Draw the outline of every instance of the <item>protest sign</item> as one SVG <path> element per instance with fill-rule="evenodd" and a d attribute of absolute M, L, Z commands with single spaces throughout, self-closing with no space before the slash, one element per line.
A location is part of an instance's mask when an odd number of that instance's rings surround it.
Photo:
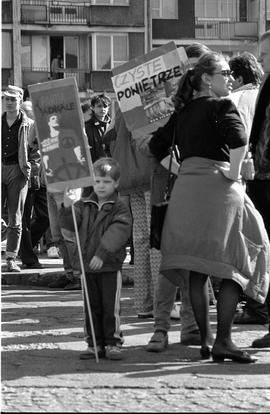
<path fill-rule="evenodd" d="M 155 49 L 150 52 L 113 69 L 113 73 L 112 82 L 120 108 L 123 114 L 128 129 L 134 133 L 143 135 L 150 133 L 166 123 L 169 116 L 174 112 L 174 107 L 171 98 L 177 87 L 180 78 L 190 65 L 187 56 L 183 47 L 177 48 L 173 41 L 165 45 Z"/>
<path fill-rule="evenodd" d="M 61 191 L 67 188 L 72 188 L 87 187 L 93 185 L 93 170 L 90 152 L 87 140 L 84 131 L 84 123 L 79 101 L 78 90 L 75 78 L 68 78 L 66 79 L 56 80 L 38 84 L 30 85 L 29 90 L 32 102 L 38 139 L 48 190 L 57 190 Z"/>

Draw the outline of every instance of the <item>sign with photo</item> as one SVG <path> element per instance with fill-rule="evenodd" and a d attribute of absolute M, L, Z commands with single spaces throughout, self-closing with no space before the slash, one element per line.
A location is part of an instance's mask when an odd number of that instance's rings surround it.
<path fill-rule="evenodd" d="M 150 133 L 166 123 L 169 117 L 174 111 L 174 106 L 172 100 L 172 96 L 176 90 L 180 78 L 189 67 L 189 63 L 184 47 L 177 48 L 173 41 L 165 45 L 155 49 L 150 52 L 113 69 L 113 74 L 112 81 L 117 100 L 129 130 L 138 134 L 146 134 Z"/>
<path fill-rule="evenodd" d="M 78 90 L 75 78 L 68 78 L 66 79 L 56 80 L 38 84 L 30 85 L 29 88 L 33 109 L 37 134 L 48 190 L 57 190 L 61 191 L 67 188 L 72 188 L 87 187 L 93 185 L 93 170 L 90 152 L 87 139 L 84 130 L 84 123 L 79 99 Z"/>

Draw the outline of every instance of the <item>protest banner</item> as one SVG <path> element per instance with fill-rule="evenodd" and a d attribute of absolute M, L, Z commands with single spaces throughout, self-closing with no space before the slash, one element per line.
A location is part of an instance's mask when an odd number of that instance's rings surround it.
<path fill-rule="evenodd" d="M 30 85 L 29 90 L 32 102 L 38 141 L 47 184 L 48 190 L 57 190 L 61 191 L 67 188 L 72 188 L 87 187 L 93 185 L 93 170 L 91 156 L 88 143 L 84 131 L 84 123 L 79 101 L 78 90 L 75 78 L 67 78 L 38 84 Z"/>
<path fill-rule="evenodd" d="M 120 66 L 116 67 L 112 70 L 113 74 L 112 81 L 114 89 L 120 109 L 123 114 L 128 129 L 135 134 L 142 135 L 150 133 L 166 123 L 169 116 L 174 112 L 174 107 L 171 98 L 177 87 L 180 78 L 189 67 L 189 63 L 184 47 L 177 48 L 173 41 L 167 44 L 155 49 Z"/>

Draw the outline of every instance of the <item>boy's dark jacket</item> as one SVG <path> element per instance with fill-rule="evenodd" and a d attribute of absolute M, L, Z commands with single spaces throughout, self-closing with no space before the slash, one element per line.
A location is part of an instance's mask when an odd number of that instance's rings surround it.
<path fill-rule="evenodd" d="M 131 234 L 132 222 L 131 214 L 129 209 L 119 198 L 116 191 L 109 200 L 102 204 L 100 211 L 98 205 L 96 193 L 93 192 L 87 200 L 78 200 L 74 205 L 80 240 L 85 272 L 94 272 L 89 269 L 89 264 L 93 256 L 97 256 L 104 261 L 102 268 L 97 272 L 107 272 L 120 270 L 126 255 L 125 247 Z M 60 210 L 60 226 L 75 232 L 71 207 L 67 208 L 63 207 Z"/>

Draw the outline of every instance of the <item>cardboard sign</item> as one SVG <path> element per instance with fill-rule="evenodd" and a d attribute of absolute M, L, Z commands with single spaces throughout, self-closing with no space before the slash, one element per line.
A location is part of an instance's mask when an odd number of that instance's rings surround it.
<path fill-rule="evenodd" d="M 149 134 L 167 122 L 169 117 L 174 111 L 174 106 L 171 99 L 173 94 L 176 90 L 180 78 L 189 67 L 189 62 L 187 56 L 183 47 L 177 48 L 173 41 L 165 45 L 155 49 L 150 52 L 113 69 L 113 74 L 112 81 L 119 105 L 124 117 L 128 129 L 134 133 L 139 135 Z"/>
<path fill-rule="evenodd" d="M 79 101 L 78 90 L 75 78 L 66 78 L 28 86 L 32 102 L 41 156 L 46 178 L 48 190 L 57 190 L 62 191 L 67 188 L 72 188 L 87 187 L 93 185 L 93 170 L 90 152 L 87 140 L 84 131 L 84 123 Z"/>

